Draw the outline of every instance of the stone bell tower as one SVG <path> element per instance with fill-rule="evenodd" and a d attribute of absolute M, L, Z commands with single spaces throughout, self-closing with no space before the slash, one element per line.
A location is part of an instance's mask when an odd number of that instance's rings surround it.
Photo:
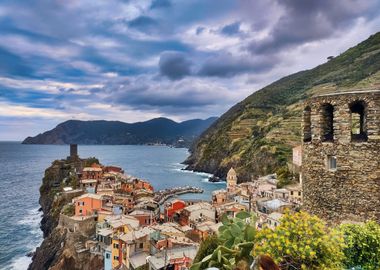
<path fill-rule="evenodd" d="M 344 221 L 361 221 L 372 219 L 380 222 L 380 90 L 341 92 L 318 96 L 306 101 L 304 105 L 303 122 L 303 135 L 302 164 L 304 203 L 305 210 L 322 218 L 331 223 L 338 223 Z"/>
<path fill-rule="evenodd" d="M 233 193 L 235 191 L 237 183 L 237 178 L 236 171 L 231 167 L 227 174 L 227 192 L 229 193 Z"/>

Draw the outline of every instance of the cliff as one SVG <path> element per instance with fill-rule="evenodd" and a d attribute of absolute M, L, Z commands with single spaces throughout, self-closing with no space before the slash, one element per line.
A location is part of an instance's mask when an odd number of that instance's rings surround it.
<path fill-rule="evenodd" d="M 78 252 L 78 243 L 84 243 L 87 238 L 79 233 L 71 232 L 59 226 L 58 227 L 59 216 L 62 210 L 63 206 L 72 201 L 72 196 L 63 196 L 60 192 L 62 186 L 71 186 L 76 187 L 78 180 L 75 171 L 88 164 L 98 160 L 94 159 L 68 159 L 64 160 L 55 160 L 50 167 L 46 169 L 40 190 L 40 203 L 43 213 L 43 217 L 41 223 L 41 229 L 44 235 L 44 239 L 41 245 L 36 250 L 33 256 L 32 261 L 28 268 L 30 270 L 53 269 L 69 270 L 82 269 L 101 269 L 103 261 L 101 257 L 93 255 L 88 252 Z"/>
<path fill-rule="evenodd" d="M 191 147 L 191 155 L 185 162 L 188 169 L 212 173 L 218 176 L 224 177 L 231 166 L 235 168 L 239 176 L 239 181 L 245 181 L 257 176 L 272 173 L 281 166 L 286 165 L 290 160 L 293 147 L 301 144 L 301 120 L 303 108 L 302 101 L 312 96 L 340 91 L 380 88 L 380 32 L 361 43 L 329 61 L 312 69 L 299 72 L 283 78 L 254 93 L 230 109 L 208 128 Z"/>
<path fill-rule="evenodd" d="M 72 143 L 79 144 L 107 144 L 111 145 L 130 144 L 154 144 L 158 143 L 182 147 L 187 147 L 206 129 L 217 119 L 214 116 L 205 120 L 198 119 L 190 120 L 178 123 L 169 119 L 163 118 L 158 118 L 143 122 L 133 123 L 125 123 L 117 121 L 87 121 L 69 120 L 58 125 L 53 129 L 33 137 L 29 137 L 24 140 L 22 144 L 68 144 Z"/>

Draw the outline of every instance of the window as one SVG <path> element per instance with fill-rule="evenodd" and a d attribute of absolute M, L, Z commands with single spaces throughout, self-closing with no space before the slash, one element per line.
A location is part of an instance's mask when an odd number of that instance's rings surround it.
<path fill-rule="evenodd" d="M 303 133 L 304 139 L 303 137 L 304 142 L 310 142 L 312 138 L 311 129 L 311 109 L 308 105 L 304 110 L 303 115 Z"/>
<path fill-rule="evenodd" d="M 295 192 L 291 191 L 291 195 L 293 196 L 293 193 Z"/>
<path fill-rule="evenodd" d="M 140 249 L 144 248 L 143 247 L 143 243 L 140 243 L 139 246 Z"/>
<path fill-rule="evenodd" d="M 298 194 L 298 196 L 301 196 L 301 191 L 299 191 Z"/>
<path fill-rule="evenodd" d="M 106 259 L 110 259 L 110 254 L 108 252 L 106 255 Z"/>
<path fill-rule="evenodd" d="M 350 104 L 351 124 L 351 140 L 354 141 L 360 142 L 361 141 L 366 141 L 367 139 L 366 117 L 366 106 L 364 102 L 362 101 L 357 101 Z"/>
<path fill-rule="evenodd" d="M 113 246 L 116 250 L 117 249 L 119 248 L 119 244 L 115 243 L 114 242 Z"/>
<path fill-rule="evenodd" d="M 331 171 L 336 171 L 337 169 L 337 160 L 335 156 L 327 156 L 327 169 Z"/>
<path fill-rule="evenodd" d="M 118 262 L 119 258 L 118 256 L 114 256 L 114 258 L 113 256 L 114 260 L 117 260 Z"/>
<path fill-rule="evenodd" d="M 334 123 L 333 125 L 334 119 L 334 107 L 330 104 L 323 104 L 321 108 L 321 140 L 325 142 L 332 141 L 333 141 L 334 135 Z"/>

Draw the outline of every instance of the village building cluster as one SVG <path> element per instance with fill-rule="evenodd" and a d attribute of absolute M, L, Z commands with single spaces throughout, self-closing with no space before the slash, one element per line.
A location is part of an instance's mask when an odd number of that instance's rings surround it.
<path fill-rule="evenodd" d="M 152 185 L 147 181 L 125 174 L 122 168 L 114 166 L 104 166 L 94 163 L 89 166 L 81 168 L 77 171 L 78 189 L 65 187 L 63 195 L 72 198 L 72 204 L 65 207 L 71 207 L 73 213 L 69 214 L 64 209 L 60 216 L 59 226 L 87 237 L 85 242 L 77 243 L 76 252 L 90 252 L 104 257 L 104 270 L 120 269 L 188 269 L 192 263 L 199 247 L 200 242 L 212 234 L 216 234 L 221 224 L 221 217 L 225 214 L 233 218 L 240 211 L 255 211 L 258 217 L 257 224 L 258 228 L 265 226 L 276 227 L 285 209 L 296 209 L 302 202 L 302 192 L 298 183 L 278 190 L 277 185 L 276 175 L 270 175 L 260 178 L 253 182 L 246 182 L 238 184 L 238 176 L 234 169 L 230 169 L 227 175 L 227 187 L 213 192 L 210 201 L 186 200 L 171 197 L 188 192 L 203 192 L 196 187 L 178 187 L 159 191 L 155 191 Z M 71 145 L 71 155 L 73 159 L 77 158 L 76 147 Z"/>
<path fill-rule="evenodd" d="M 237 174 L 232 167 L 227 174 L 227 188 L 219 190 L 213 191 L 212 196 L 212 204 L 215 208 L 217 221 L 224 213 L 231 217 L 235 217 L 238 212 L 243 211 L 254 212 L 257 217 L 257 227 L 260 228 L 267 226 L 273 228 L 279 225 L 281 216 L 286 210 L 293 211 L 299 209 L 302 204 L 302 190 L 301 185 L 298 180 L 290 185 L 280 188 L 277 187 L 278 181 L 275 174 L 260 177 L 252 182 L 245 182 L 238 184 Z M 293 151 L 295 155 L 300 154 L 296 151 Z M 294 164 L 294 166 L 300 166 L 300 164 Z"/>
<path fill-rule="evenodd" d="M 70 232 L 79 234 L 85 237 L 85 241 L 77 241 L 75 248 L 77 253 L 87 252 L 104 257 L 104 270 L 119 269 L 161 269 L 165 268 L 176 269 L 187 269 L 191 264 L 197 252 L 200 242 L 211 233 L 216 233 L 220 224 L 216 223 L 215 209 L 209 202 L 194 200 L 183 201 L 175 198 L 169 201 L 171 197 L 188 192 L 197 193 L 204 192 L 200 189 L 195 187 L 178 187 L 157 191 L 153 187 L 149 182 L 126 174 L 122 168 L 114 166 L 104 166 L 95 163 L 76 170 L 78 188 L 64 187 L 61 195 L 71 199 L 72 203 L 65 206 L 60 215 L 59 225 Z M 77 146 L 71 146 L 69 158 L 73 160 L 78 159 Z"/>
<path fill-rule="evenodd" d="M 228 171 L 226 179 L 227 188 L 213 191 L 210 201 L 183 200 L 171 197 L 188 192 L 203 192 L 195 187 L 179 187 L 155 192 L 151 184 L 147 181 L 126 175 L 121 167 L 94 164 L 80 169 L 76 174 L 79 181 L 79 189 L 64 188 L 63 195 L 72 199 L 72 212 L 70 216 L 65 209 L 61 212 L 59 225 L 73 232 L 79 232 L 86 237 L 87 241 L 76 245 L 77 252 L 91 252 L 104 257 L 104 270 L 119 269 L 188 269 L 192 263 L 202 240 L 218 232 L 223 214 L 233 218 L 241 211 L 255 212 L 257 219 L 257 228 L 269 227 L 273 229 L 278 226 L 285 211 L 297 211 L 302 208 L 329 221 L 379 219 L 379 160 L 375 157 L 379 146 L 379 121 L 376 117 L 379 108 L 380 92 L 376 91 L 320 96 L 306 102 L 303 119 L 303 144 L 293 148 L 293 160 L 288 166 L 293 176 L 291 183 L 280 188 L 276 173 L 252 180 L 238 179 L 238 175 L 233 167 Z M 71 146 L 70 151 L 72 160 L 78 158 L 76 146 Z"/>

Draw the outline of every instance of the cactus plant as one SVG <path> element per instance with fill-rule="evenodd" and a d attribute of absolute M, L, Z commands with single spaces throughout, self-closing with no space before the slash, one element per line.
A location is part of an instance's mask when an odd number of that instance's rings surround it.
<path fill-rule="evenodd" d="M 232 270 L 237 265 L 241 265 L 243 270 L 248 267 L 252 262 L 253 258 L 250 254 L 254 245 L 255 235 L 256 235 L 255 216 L 246 212 L 239 212 L 235 218 L 228 218 L 226 214 L 222 216 L 222 225 L 219 229 L 218 239 L 220 244 L 218 246 L 212 253 L 205 257 L 199 262 L 192 265 L 191 270 L 195 270 L 204 269 L 210 267 L 215 267 L 219 269 Z"/>

